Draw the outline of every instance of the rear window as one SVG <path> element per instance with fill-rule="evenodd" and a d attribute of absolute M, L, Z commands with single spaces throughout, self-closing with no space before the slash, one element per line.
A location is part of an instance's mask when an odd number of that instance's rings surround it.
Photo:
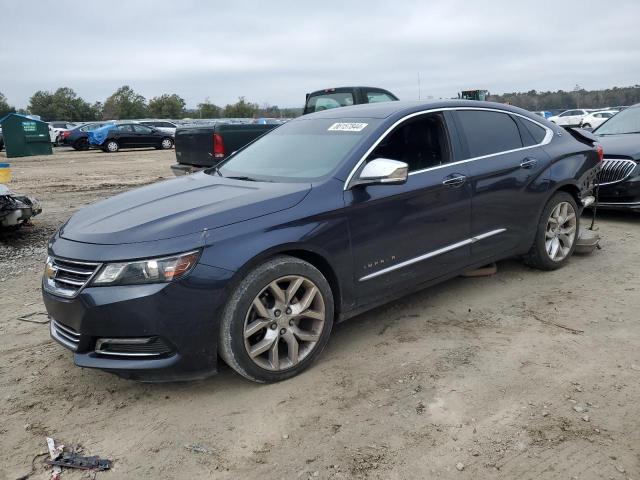
<path fill-rule="evenodd" d="M 305 111 L 309 113 L 347 106 L 350 106 L 354 104 L 354 98 L 352 92 L 328 92 L 309 97 L 306 104 Z"/>
<path fill-rule="evenodd" d="M 512 150 L 523 147 L 523 145 L 517 125 L 510 115 L 497 112 L 474 110 L 462 110 L 456 112 L 467 142 L 469 153 L 468 158 L 478 157 Z"/>

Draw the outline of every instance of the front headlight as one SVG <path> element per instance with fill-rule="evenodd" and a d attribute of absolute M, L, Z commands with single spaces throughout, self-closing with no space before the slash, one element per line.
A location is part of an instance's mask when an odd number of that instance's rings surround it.
<path fill-rule="evenodd" d="M 114 263 L 108 263 L 103 266 L 90 284 L 95 286 L 118 285 L 129 285 L 155 283 L 166 283 L 180 278 L 187 274 L 197 262 L 200 252 L 199 250 L 185 253 L 169 257 L 155 258 L 130 262 Z"/>

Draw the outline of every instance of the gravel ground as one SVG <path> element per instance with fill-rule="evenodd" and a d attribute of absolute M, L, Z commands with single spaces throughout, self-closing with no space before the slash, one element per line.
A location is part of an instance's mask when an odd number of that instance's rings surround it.
<path fill-rule="evenodd" d="M 42 464 L 46 435 L 71 447 L 115 460 L 112 471 L 97 474 L 97 478 L 335 479 L 486 478 L 551 479 L 640 479 L 640 273 L 640 215 L 607 213 L 599 219 L 603 248 L 590 256 L 574 257 L 565 269 L 548 273 L 531 270 L 515 260 L 500 262 L 497 275 L 481 278 L 458 278 L 382 307 L 337 326 L 321 359 L 304 374 L 278 385 L 255 385 L 226 369 L 207 381 L 175 384 L 141 384 L 73 366 L 71 354 L 50 339 L 39 288 L 47 239 L 69 215 L 86 204 L 144 184 L 171 177 L 168 166 L 175 160 L 173 151 L 76 152 L 59 147 L 53 156 L 13 159 L 13 189 L 39 197 L 45 211 L 28 227 L 0 239 L 0 479 L 49 478 L 51 473 Z M 86 478 L 84 473 L 65 471 L 62 478 Z"/>

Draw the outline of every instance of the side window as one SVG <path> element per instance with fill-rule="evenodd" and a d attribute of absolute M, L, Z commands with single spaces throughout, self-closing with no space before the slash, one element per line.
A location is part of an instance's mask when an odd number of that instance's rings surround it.
<path fill-rule="evenodd" d="M 123 124 L 125 125 L 119 125 L 117 126 L 117 130 L 120 132 L 130 133 L 133 132 L 133 128 L 132 125 L 128 124 Z"/>
<path fill-rule="evenodd" d="M 367 161 L 377 158 L 388 158 L 404 162 L 408 164 L 410 172 L 424 169 L 440 165 L 449 162 L 451 157 L 447 132 L 443 115 L 439 113 L 432 113 L 409 120 L 398 127 L 383 139 L 369 156 Z"/>
<path fill-rule="evenodd" d="M 478 110 L 458 110 L 456 114 L 461 126 L 468 145 L 469 153 L 468 157 L 473 158 L 497 153 L 512 150 L 523 147 L 523 143 L 516 123 L 510 115 L 503 113 Z"/>
<path fill-rule="evenodd" d="M 137 133 L 146 134 L 150 134 L 154 131 L 152 129 L 146 126 L 142 125 L 133 125 L 134 131 Z"/>
<path fill-rule="evenodd" d="M 368 101 L 368 103 L 376 103 L 393 101 L 394 99 L 386 93 L 377 91 L 367 91 L 366 94 Z"/>
<path fill-rule="evenodd" d="M 306 107 L 309 112 L 314 112 L 346 106 L 350 106 L 354 104 L 353 94 L 349 92 L 335 92 L 331 93 L 327 93 L 310 97 L 308 100 Z"/>

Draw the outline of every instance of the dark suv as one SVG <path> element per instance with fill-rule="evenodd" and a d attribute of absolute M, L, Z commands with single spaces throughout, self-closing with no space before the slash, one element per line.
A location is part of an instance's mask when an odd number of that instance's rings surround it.
<path fill-rule="evenodd" d="M 494 261 L 517 255 L 536 268 L 550 271 L 566 264 L 574 251 L 583 205 L 593 202 L 591 194 L 603 152 L 586 136 L 565 130 L 529 112 L 501 104 L 457 100 L 426 103 L 391 102 L 348 107 L 307 115 L 278 127 L 209 170 L 133 190 L 91 205 L 72 216 L 50 240 L 42 293 L 51 321 L 51 336 L 73 352 L 75 364 L 146 380 L 200 378 L 216 372 L 218 356 L 244 377 L 263 382 L 282 380 L 300 372 L 317 358 L 328 340 L 333 324 L 388 301 Z"/>

